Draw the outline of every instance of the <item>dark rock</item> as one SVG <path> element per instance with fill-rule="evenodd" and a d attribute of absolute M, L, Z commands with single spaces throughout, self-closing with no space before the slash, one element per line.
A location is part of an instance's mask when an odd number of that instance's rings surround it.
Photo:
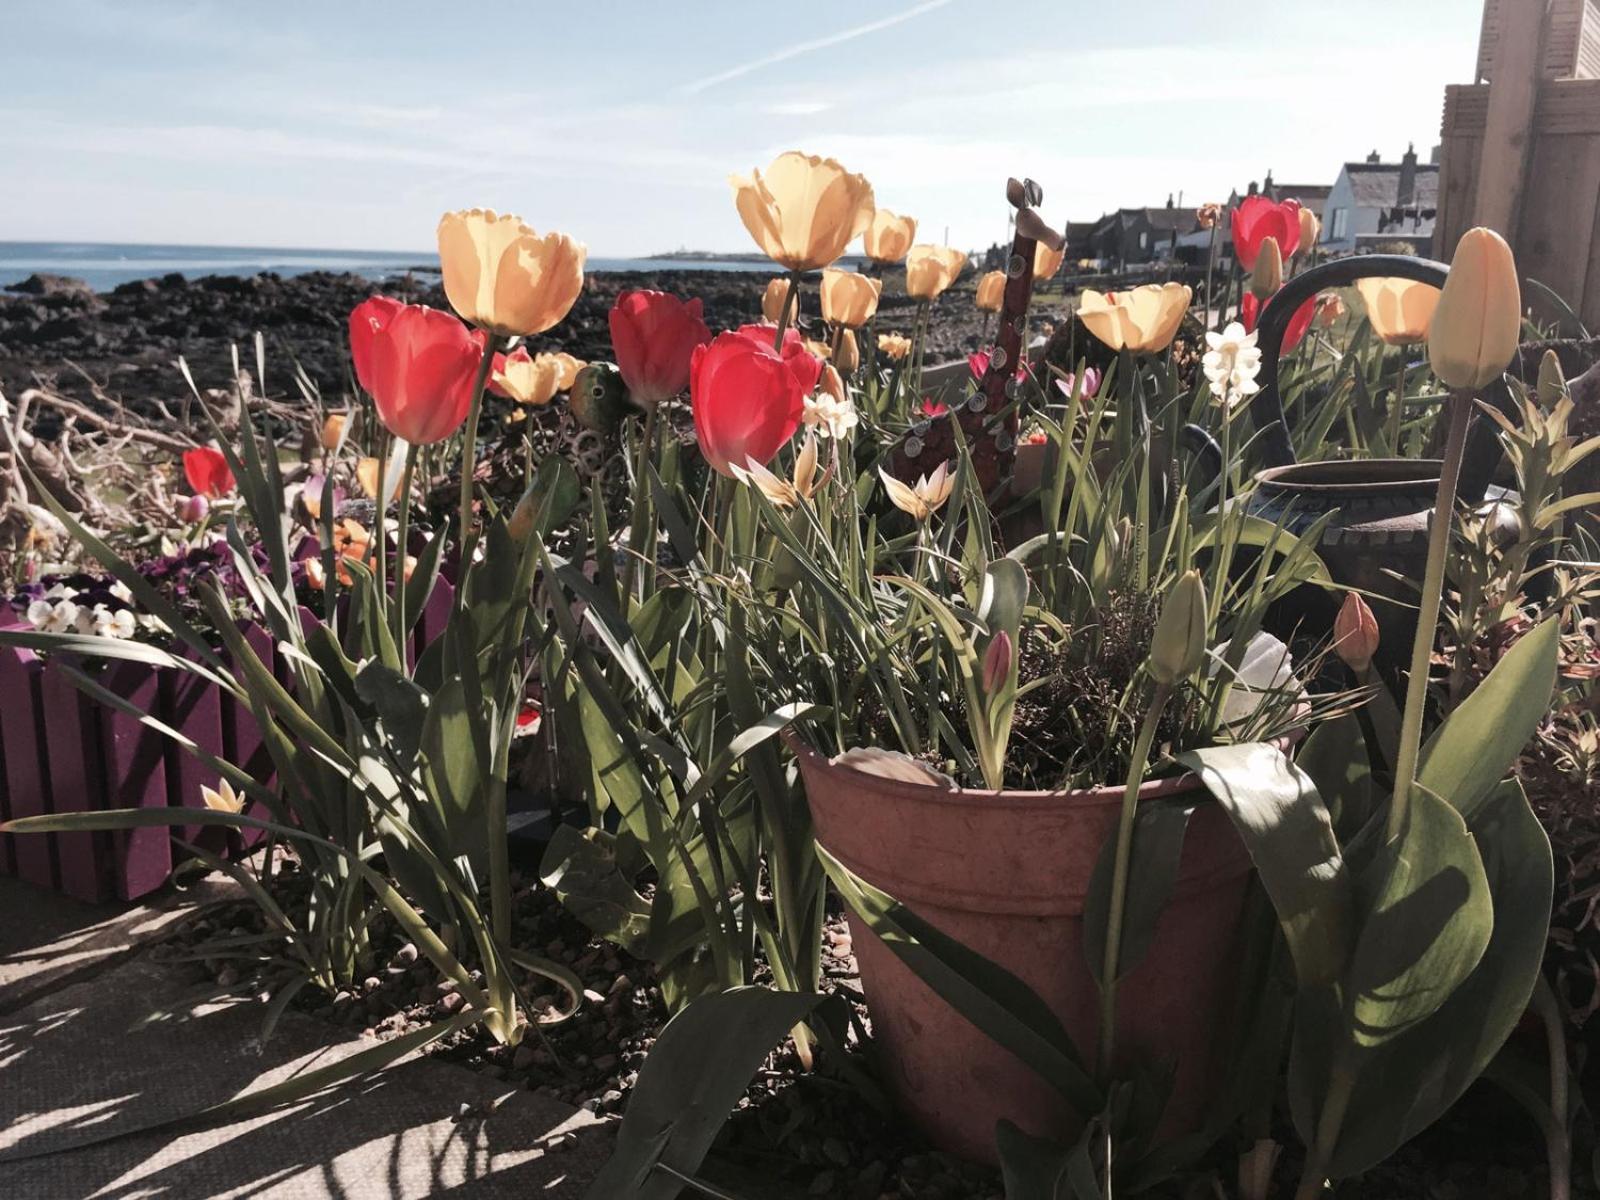
<path fill-rule="evenodd" d="M 8 285 L 5 290 L 17 293 L 38 296 L 51 296 L 74 295 L 93 296 L 93 290 L 87 282 L 78 278 L 45 273 L 35 273 L 20 282 Z"/>

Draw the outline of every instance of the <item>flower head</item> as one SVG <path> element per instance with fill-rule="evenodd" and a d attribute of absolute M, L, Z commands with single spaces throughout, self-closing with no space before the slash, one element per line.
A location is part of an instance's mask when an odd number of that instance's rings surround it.
<path fill-rule="evenodd" d="M 788 151 L 775 158 L 764 173 L 756 169 L 749 177 L 731 177 L 738 214 L 763 253 L 791 271 L 815 270 L 838 260 L 852 239 L 868 230 L 875 209 L 872 187 L 862 176 L 848 172 L 834 159 Z"/>
<path fill-rule="evenodd" d="M 913 346 L 910 339 L 898 333 L 885 333 L 878 336 L 878 350 L 891 360 L 898 361 L 904 359 Z"/>
<path fill-rule="evenodd" d="M 1260 369 L 1261 353 L 1257 346 L 1257 332 L 1247 332 L 1239 322 L 1231 322 L 1220 332 L 1206 331 L 1207 350 L 1202 360 L 1202 368 L 1211 385 L 1216 402 L 1227 410 L 1260 389 L 1256 379 Z"/>
<path fill-rule="evenodd" d="M 691 404 L 701 454 L 712 468 L 731 477 L 733 464 L 745 464 L 751 459 L 767 463 L 794 433 L 803 415 L 805 396 L 815 387 L 823 364 L 805 349 L 797 332 L 788 330 L 781 352 L 773 347 L 771 327 L 756 325 L 724 333 L 693 351 L 690 376 Z"/>
<path fill-rule="evenodd" d="M 564 318 L 582 290 L 586 248 L 561 232 L 540 236 L 516 216 L 477 209 L 445 213 L 437 229 L 444 290 L 452 308 L 465 320 L 485 331 L 503 336 L 534 335 L 552 327 Z"/>
<path fill-rule="evenodd" d="M 999 312 L 1002 307 L 1005 287 L 1007 280 L 1005 272 L 1000 270 L 992 270 L 982 275 L 978 280 L 975 296 L 975 305 L 979 311 L 994 313 Z"/>
<path fill-rule="evenodd" d="M 182 459 L 186 480 L 195 495 L 216 498 L 233 493 L 236 484 L 225 455 L 221 451 L 209 446 L 201 446 L 184 451 Z"/>
<path fill-rule="evenodd" d="M 900 216 L 886 209 L 876 209 L 863 236 L 863 245 L 867 257 L 879 263 L 896 263 L 904 259 L 915 239 L 917 223 L 913 217 Z"/>
<path fill-rule="evenodd" d="M 1101 293 L 1087 288 L 1079 298 L 1078 315 L 1091 333 L 1113 350 L 1127 349 L 1136 352 L 1160 352 L 1172 342 L 1192 299 L 1192 288 L 1169 281 L 1161 285 L 1147 284 L 1121 292 Z"/>
<path fill-rule="evenodd" d="M 754 459 L 747 460 L 743 467 L 732 466 L 734 477 L 747 486 L 755 486 L 777 508 L 791 508 L 803 501 L 809 501 L 826 484 L 832 473 L 832 465 L 819 475 L 817 470 L 819 458 L 816 435 L 809 430 L 801 444 L 791 480 L 784 480 Z"/>
<path fill-rule="evenodd" d="M 1367 277 L 1358 280 L 1356 286 L 1362 298 L 1368 319 L 1374 332 L 1386 345 L 1414 344 L 1427 340 L 1432 320 L 1441 295 L 1440 288 L 1419 281 L 1385 277 Z"/>
<path fill-rule="evenodd" d="M 357 306 L 350 316 L 350 339 L 359 383 L 371 394 L 380 419 L 391 432 L 414 446 L 440 442 L 462 425 L 470 408 L 474 378 L 482 357 L 482 335 L 475 336 L 452 314 L 419 305 L 403 305 L 383 297 L 375 297 Z"/>
<path fill-rule="evenodd" d="M 845 437 L 857 426 L 859 418 L 855 406 L 843 392 L 842 384 L 837 394 L 830 388 L 819 388 L 817 392 L 805 399 L 802 417 L 802 424 L 822 437 L 836 439 Z M 824 379 L 831 375 L 837 380 L 837 372 L 829 365 L 824 371 Z"/>
<path fill-rule="evenodd" d="M 860 327 L 868 322 L 876 311 L 882 286 L 882 281 L 853 271 L 828 268 L 823 271 L 820 290 L 822 315 L 831 324 L 852 328 Z"/>
<path fill-rule="evenodd" d="M 955 282 L 966 263 L 967 256 L 962 252 L 946 246 L 920 244 L 911 247 L 906 258 L 906 292 L 911 298 L 930 302 Z"/>
<path fill-rule="evenodd" d="M 893 504 L 919 522 L 927 520 L 944 505 L 953 490 L 954 476 L 950 471 L 948 463 L 941 463 L 934 471 L 919 478 L 913 486 L 893 477 L 880 467 L 879 472 L 887 493 Z"/>
<path fill-rule="evenodd" d="M 645 408 L 681 393 L 688 384 L 693 349 L 711 339 L 710 331 L 702 317 L 702 301 L 696 298 L 686 301 L 659 291 L 636 290 L 621 293 L 608 316 L 617 364 L 633 400 Z"/>

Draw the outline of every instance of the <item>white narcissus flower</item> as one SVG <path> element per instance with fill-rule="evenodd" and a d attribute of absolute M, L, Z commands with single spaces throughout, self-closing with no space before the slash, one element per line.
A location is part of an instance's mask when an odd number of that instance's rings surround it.
<path fill-rule="evenodd" d="M 954 476 L 949 472 L 949 463 L 941 463 L 933 472 L 920 478 L 915 485 L 908 485 L 890 475 L 880 467 L 880 476 L 891 500 L 896 506 L 918 521 L 926 520 L 947 501 L 953 488 Z"/>
<path fill-rule="evenodd" d="M 1294 675 L 1291 655 L 1287 645 L 1271 634 L 1259 632 L 1248 642 L 1220 714 L 1225 727 L 1234 728 L 1247 722 L 1269 698 L 1275 695 L 1303 695 L 1305 685 Z M 1231 645 L 1226 642 L 1213 649 L 1207 671 L 1208 678 L 1218 675 Z"/>
<path fill-rule="evenodd" d="M 844 438 L 858 423 L 858 414 L 852 402 L 846 398 L 836 397 L 825 391 L 820 390 L 804 400 L 802 423 L 823 437 Z"/>
<path fill-rule="evenodd" d="M 1219 333 L 1211 330 L 1206 333 L 1207 351 L 1202 360 L 1202 367 L 1219 404 L 1228 408 L 1259 390 L 1257 379 L 1261 362 L 1261 353 L 1257 345 L 1257 331 L 1246 332 L 1241 323 L 1231 322 Z"/>

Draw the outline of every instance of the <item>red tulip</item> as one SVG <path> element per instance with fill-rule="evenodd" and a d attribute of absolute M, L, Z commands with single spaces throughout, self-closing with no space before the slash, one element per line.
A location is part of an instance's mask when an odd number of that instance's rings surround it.
<path fill-rule="evenodd" d="M 948 414 L 948 408 L 944 403 L 934 400 L 930 397 L 924 397 L 920 403 L 919 412 L 922 417 L 935 418 Z"/>
<path fill-rule="evenodd" d="M 1247 271 L 1253 271 L 1263 238 L 1273 236 L 1285 257 L 1289 257 L 1300 240 L 1299 202 L 1292 199 L 1276 203 L 1259 194 L 1245 198 L 1232 213 L 1232 235 L 1236 256 L 1242 268 Z"/>
<path fill-rule="evenodd" d="M 732 477 L 732 467 L 744 468 L 751 459 L 765 466 L 796 431 L 803 412 L 804 398 L 816 385 L 822 362 L 803 349 L 797 334 L 781 354 L 773 347 L 771 327 L 747 326 L 737 332 L 721 334 L 712 341 L 694 348 L 690 371 L 691 405 L 700 450 L 707 463 L 721 474 Z"/>
<path fill-rule="evenodd" d="M 222 452 L 210 447 L 197 447 L 184 451 L 182 458 L 186 479 L 192 491 L 198 496 L 219 497 L 232 493 L 236 485 L 234 477 Z"/>
<path fill-rule="evenodd" d="M 695 347 L 711 340 L 710 330 L 701 316 L 702 302 L 697 298 L 686 301 L 660 291 L 640 290 L 622 292 L 608 315 L 616 363 L 634 401 L 645 407 L 680 394 L 689 383 L 690 361 Z"/>
<path fill-rule="evenodd" d="M 1294 350 L 1303 339 L 1308 331 L 1317 309 L 1317 297 L 1313 295 L 1307 299 L 1291 317 L 1285 331 L 1279 354 L 1287 354 Z M 1242 298 L 1240 314 L 1245 330 L 1249 332 L 1254 330 L 1263 304 L 1247 291 Z"/>
<path fill-rule="evenodd" d="M 431 444 L 450 436 L 464 422 L 470 407 L 473 381 L 482 356 L 482 340 L 450 313 L 418 305 L 403 305 L 384 297 L 373 297 L 351 312 L 351 342 L 358 380 L 373 397 L 380 419 L 393 434 L 415 445 Z"/>

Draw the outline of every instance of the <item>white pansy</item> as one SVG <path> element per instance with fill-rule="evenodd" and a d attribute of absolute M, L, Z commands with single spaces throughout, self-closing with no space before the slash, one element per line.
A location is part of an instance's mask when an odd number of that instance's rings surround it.
<path fill-rule="evenodd" d="M 1260 390 L 1257 378 L 1261 363 L 1261 352 L 1257 346 L 1257 333 L 1253 331 L 1247 333 L 1238 321 L 1228 323 L 1221 332 L 1207 331 L 1205 336 L 1208 349 L 1202 360 L 1202 366 L 1218 403 L 1227 408 Z"/>
<path fill-rule="evenodd" d="M 1294 674 L 1289 648 L 1281 640 L 1263 631 L 1253 636 L 1247 645 L 1220 714 L 1225 727 L 1232 728 L 1246 723 L 1270 697 L 1277 695 L 1302 696 L 1305 687 Z M 1226 642 L 1213 650 L 1207 669 L 1207 677 L 1214 677 L 1221 671 L 1231 644 Z"/>
<path fill-rule="evenodd" d="M 71 599 L 62 598 L 52 601 L 48 599 L 35 600 L 28 606 L 27 617 L 35 629 L 42 632 L 56 634 L 80 631 L 80 619 L 83 615 L 79 606 Z"/>
<path fill-rule="evenodd" d="M 132 593 L 126 584 L 118 580 L 113 583 L 108 590 L 113 597 L 125 604 L 131 605 L 133 601 Z"/>
<path fill-rule="evenodd" d="M 836 397 L 825 391 L 818 391 L 815 395 L 805 398 L 802 418 L 803 424 L 825 437 L 844 438 L 857 424 L 859 418 L 854 405 L 849 400 Z"/>
<path fill-rule="evenodd" d="M 132 639 L 137 629 L 137 625 L 133 611 L 126 609 L 112 610 L 103 604 L 95 605 L 92 615 L 93 623 L 93 632 L 98 636 L 121 640 Z"/>

